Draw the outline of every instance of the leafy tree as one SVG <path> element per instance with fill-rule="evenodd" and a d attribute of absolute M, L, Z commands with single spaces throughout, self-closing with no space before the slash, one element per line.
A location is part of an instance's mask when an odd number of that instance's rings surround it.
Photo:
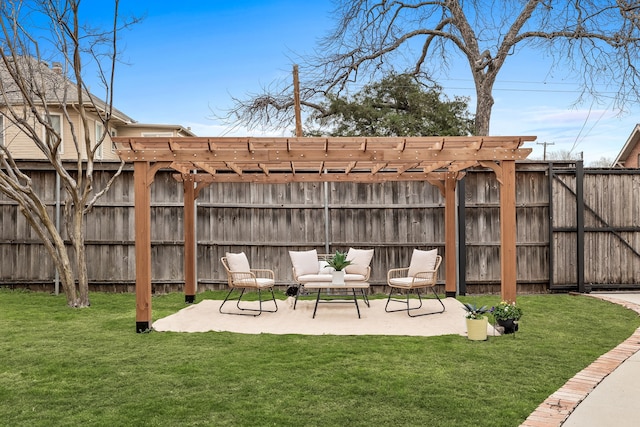
<path fill-rule="evenodd" d="M 426 88 L 410 75 L 397 75 L 393 73 L 380 81 L 366 86 L 352 97 L 343 97 L 329 96 L 329 103 L 310 118 L 311 122 L 315 121 L 324 128 L 328 128 L 330 136 L 410 136 L 433 135 L 467 135 L 471 133 L 473 122 L 467 110 L 466 100 L 458 97 L 453 101 L 441 100 L 442 94 L 437 87 Z M 306 132 L 315 136 L 324 133 L 320 130 Z"/>
<path fill-rule="evenodd" d="M 492 90 L 500 71 L 507 60 L 516 61 L 524 49 L 551 60 L 551 67 L 579 80 L 582 91 L 576 103 L 588 96 L 598 97 L 600 90 L 617 93 L 615 108 L 639 99 L 640 69 L 637 65 L 640 51 L 640 4 L 634 0 L 619 0 L 608 2 L 597 0 L 554 1 L 534 0 L 508 0 L 494 1 L 474 0 L 400 1 L 337 0 L 335 30 L 322 41 L 315 57 L 307 57 L 301 66 L 300 105 L 313 109 L 318 106 L 317 99 L 330 93 L 339 94 L 353 83 L 383 75 L 396 67 L 428 80 L 436 71 L 445 73 L 454 59 L 462 58 L 473 79 L 476 91 L 475 135 L 489 135 L 492 108 L 494 104 Z M 292 123 L 294 106 L 291 85 L 283 81 L 276 82 L 262 93 L 247 99 L 237 99 L 228 116 L 251 128 L 257 126 L 287 127 Z"/>
<path fill-rule="evenodd" d="M 112 11 L 105 3 L 102 16 L 112 16 L 112 27 L 104 30 L 92 27 L 81 21 L 80 0 L 44 0 L 30 1 L 8 0 L 0 3 L 0 26 L 2 46 L 0 50 L 0 111 L 6 128 L 17 129 L 19 134 L 25 135 L 54 167 L 60 179 L 64 193 L 64 217 L 71 248 L 66 247 L 63 235 L 57 230 L 46 202 L 48 189 L 37 188 L 27 174 L 21 170 L 11 151 L 10 142 L 3 139 L 0 145 L 0 191 L 19 204 L 21 211 L 32 228 L 43 242 L 55 265 L 69 306 L 82 307 L 89 305 L 87 265 L 83 227 L 85 215 L 109 188 L 122 169 L 122 162 L 118 171 L 108 180 L 99 186 L 94 180 L 94 160 L 103 143 L 113 114 L 111 90 L 117 56 L 117 41 L 120 31 L 133 23 L 121 21 L 118 14 L 119 0 L 114 0 Z M 88 69 L 95 69 L 105 90 L 104 103 L 89 93 L 84 77 Z M 63 130 L 65 137 L 71 138 L 73 145 L 74 171 L 66 170 L 60 152 Z M 95 111 L 102 123 L 103 133 L 92 138 L 93 120 L 88 111 Z M 59 72 L 55 72 L 47 65 L 51 60 L 59 63 Z M 54 117 L 52 111 L 61 111 L 63 115 Z"/>

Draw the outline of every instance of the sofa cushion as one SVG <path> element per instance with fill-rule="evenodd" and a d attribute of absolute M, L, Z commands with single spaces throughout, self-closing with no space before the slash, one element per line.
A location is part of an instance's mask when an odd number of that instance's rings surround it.
<path fill-rule="evenodd" d="M 373 249 L 359 249 L 349 248 L 347 255 L 347 260 L 353 262 L 345 268 L 346 273 L 353 274 L 359 274 L 363 276 L 367 274 L 368 267 L 372 259 L 374 251 Z"/>
<path fill-rule="evenodd" d="M 302 283 L 319 282 L 331 282 L 333 277 L 332 274 L 308 274 L 304 275 L 298 276 L 297 280 Z"/>
<path fill-rule="evenodd" d="M 317 274 L 319 270 L 319 263 L 317 254 L 317 250 L 313 249 L 308 251 L 289 251 L 290 257 L 297 276 L 305 275 L 310 274 Z"/>
<path fill-rule="evenodd" d="M 250 265 L 245 253 L 241 252 L 242 253 L 226 253 L 227 263 L 231 272 L 250 272 Z"/>
<path fill-rule="evenodd" d="M 426 251 L 422 250 L 414 249 L 412 255 L 408 272 L 408 276 L 411 277 L 415 276 L 418 272 L 433 271 L 435 266 L 438 253 L 437 249 Z"/>
<path fill-rule="evenodd" d="M 344 280 L 346 282 L 360 282 L 365 280 L 365 276 L 360 274 L 353 274 L 347 273 L 346 275 L 345 273 Z"/>

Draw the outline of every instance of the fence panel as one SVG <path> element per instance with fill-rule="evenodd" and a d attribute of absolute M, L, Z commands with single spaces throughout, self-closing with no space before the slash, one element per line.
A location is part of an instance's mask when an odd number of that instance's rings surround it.
<path fill-rule="evenodd" d="M 218 259 L 228 252 L 246 251 L 254 266 L 275 269 L 279 283 L 284 285 L 292 281 L 288 250 L 345 250 L 352 247 L 375 248 L 371 280 L 374 285 L 384 285 L 387 268 L 407 265 L 413 248 L 437 248 L 444 255 L 444 201 L 438 189 L 425 182 L 389 182 L 372 184 L 354 183 L 225 184 L 215 183 L 201 188 L 196 204 L 198 278 L 200 289 L 223 286 L 226 278 Z M 516 177 L 518 284 L 520 291 L 545 292 L 552 274 L 554 283 L 570 287 L 576 284 L 576 173 L 557 173 L 550 195 L 548 164 L 518 163 Z M 640 174 L 589 171 L 584 177 L 585 221 L 585 279 L 588 283 L 633 286 L 640 276 L 640 229 Z M 131 290 L 135 281 L 134 200 L 132 167 L 127 168 L 87 217 L 85 231 L 90 282 L 94 285 L 111 285 L 111 289 Z M 500 279 L 499 183 L 491 170 L 468 170 L 465 179 L 465 204 L 466 260 L 465 278 L 468 292 L 498 292 Z M 183 282 L 183 186 L 173 179 L 173 171 L 160 170 L 151 187 L 152 275 L 155 289 L 180 289 Z M 43 245 L 13 201 L 0 193 L 0 284 L 45 284 L 52 287 L 55 271 Z M 25 162 L 24 166 L 37 188 L 44 190 L 48 213 L 55 218 L 55 173 L 45 162 Z M 97 166 L 96 183 L 106 183 L 117 165 L 106 162 Z M 553 226 L 553 266 L 550 262 L 550 232 Z M 551 224 L 549 198 L 553 203 L 553 219 Z M 445 279 L 442 268 L 439 280 Z"/>

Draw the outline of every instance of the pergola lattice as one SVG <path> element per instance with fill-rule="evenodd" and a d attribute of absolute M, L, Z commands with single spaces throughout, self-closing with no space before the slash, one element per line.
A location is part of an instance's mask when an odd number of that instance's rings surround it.
<path fill-rule="evenodd" d="M 354 182 L 373 183 L 391 181 L 426 181 L 438 187 L 445 199 L 445 289 L 447 296 L 456 296 L 456 269 L 455 194 L 457 182 L 464 174 L 465 169 L 479 166 L 490 168 L 495 173 L 500 186 L 501 268 L 501 292 L 503 300 L 516 301 L 516 234 L 515 161 L 525 159 L 531 152 L 531 148 L 521 148 L 524 142 L 536 140 L 534 136 L 479 136 L 475 137 L 423 137 L 389 138 L 383 137 L 279 138 L 259 137 L 119 138 L 113 137 L 121 160 L 134 163 L 135 207 L 136 296 L 136 326 L 138 333 L 150 329 L 152 321 L 151 290 L 150 187 L 159 168 L 172 168 L 178 173 L 174 177 L 184 185 L 184 254 L 185 301 L 195 302 L 196 284 L 196 268 L 194 203 L 202 187 L 213 182 L 280 183 L 297 182 Z"/>

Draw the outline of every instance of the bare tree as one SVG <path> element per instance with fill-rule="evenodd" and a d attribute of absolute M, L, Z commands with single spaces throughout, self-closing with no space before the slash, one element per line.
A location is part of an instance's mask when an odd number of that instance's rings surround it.
<path fill-rule="evenodd" d="M 600 158 L 589 163 L 588 167 L 599 168 L 607 168 L 612 169 L 614 166 L 614 159 L 603 156 L 600 157 Z"/>
<path fill-rule="evenodd" d="M 337 19 L 336 29 L 318 47 L 319 55 L 306 59 L 305 65 L 300 67 L 301 83 L 301 105 L 314 108 L 319 104 L 313 100 L 319 95 L 342 92 L 354 83 L 386 73 L 392 68 L 403 67 L 404 71 L 429 79 L 436 70 L 445 72 L 455 58 L 463 58 L 473 78 L 476 92 L 475 134 L 489 135 L 492 108 L 494 104 L 492 93 L 498 75 L 507 59 L 516 60 L 523 49 L 530 49 L 550 58 L 553 69 L 560 69 L 581 82 L 581 93 L 575 101 L 579 102 L 587 96 L 597 97 L 604 92 L 616 91 L 615 107 L 620 108 L 631 101 L 636 102 L 639 94 L 638 85 L 640 74 L 637 68 L 640 45 L 640 2 L 628 0 L 605 2 L 598 0 L 555 1 L 551 0 L 504 0 L 498 1 L 470 0 L 400 1 L 340 0 L 334 13 Z M 262 125 L 277 127 L 289 125 L 293 116 L 292 89 L 285 81 L 275 83 L 262 93 L 245 100 L 237 98 L 227 118 L 239 121 L 251 128 Z"/>
<path fill-rule="evenodd" d="M 547 152 L 546 158 L 545 160 L 583 160 L 583 153 L 564 149 L 559 150 Z"/>
<path fill-rule="evenodd" d="M 46 0 L 20 1 L 4 0 L 0 6 L 0 27 L 2 34 L 0 57 L 0 113 L 5 123 L 5 138 L 9 129 L 15 129 L 14 138 L 28 138 L 53 166 L 60 178 L 65 195 L 64 212 L 67 233 L 72 249 L 66 248 L 64 238 L 56 227 L 44 200 L 44 189 L 36 187 L 29 175 L 22 171 L 11 150 L 10 142 L 3 138 L 0 147 L 0 191 L 19 204 L 21 212 L 43 242 L 55 265 L 69 306 L 82 307 L 89 305 L 87 262 L 85 252 L 84 223 L 85 215 L 109 188 L 122 169 L 124 163 L 102 188 L 94 188 L 94 161 L 105 140 L 113 114 L 112 89 L 117 53 L 117 36 L 121 30 L 135 21 L 121 22 L 118 13 L 119 0 L 115 0 L 110 13 L 106 4 L 102 12 L 112 14 L 112 26 L 104 31 L 81 23 L 80 0 Z M 90 94 L 84 79 L 88 65 L 95 70 L 105 91 L 105 102 Z M 70 134 L 74 153 L 65 152 L 65 157 L 72 157 L 74 164 L 73 171 L 66 170 L 61 154 L 62 128 Z M 103 134 L 92 137 L 89 117 L 91 111 L 92 121 L 96 115 L 102 123 Z M 57 61 L 53 70 L 48 64 L 50 60 Z"/>

